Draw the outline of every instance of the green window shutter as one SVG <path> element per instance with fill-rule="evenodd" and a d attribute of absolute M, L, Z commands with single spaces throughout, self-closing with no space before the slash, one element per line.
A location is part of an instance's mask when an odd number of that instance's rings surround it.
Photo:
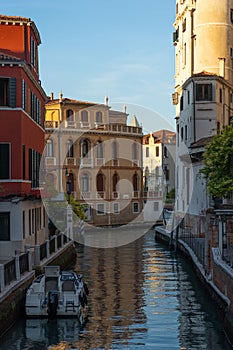
<path fill-rule="evenodd" d="M 16 78 L 9 78 L 9 83 L 8 87 L 9 91 L 9 107 L 15 108 L 16 106 Z"/>

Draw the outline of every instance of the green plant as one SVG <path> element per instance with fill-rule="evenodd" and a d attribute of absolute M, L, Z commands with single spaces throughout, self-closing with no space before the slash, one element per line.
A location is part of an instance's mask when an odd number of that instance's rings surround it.
<path fill-rule="evenodd" d="M 210 142 L 206 145 L 204 154 L 203 155 L 204 166 L 200 173 L 204 175 L 207 180 L 207 189 L 209 193 L 216 197 L 226 197 L 230 195 L 233 191 L 233 126 L 229 126 L 224 128 L 220 134 L 214 136 Z"/>

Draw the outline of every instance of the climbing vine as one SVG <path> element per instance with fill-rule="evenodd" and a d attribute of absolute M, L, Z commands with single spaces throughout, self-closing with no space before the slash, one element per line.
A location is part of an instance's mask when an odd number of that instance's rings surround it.
<path fill-rule="evenodd" d="M 227 197 L 233 193 L 233 126 L 229 126 L 224 128 L 220 134 L 216 135 L 212 138 L 211 142 L 207 144 L 206 149 L 203 155 L 204 164 L 204 168 L 200 172 L 207 180 L 207 189 L 209 193 L 216 197 Z"/>

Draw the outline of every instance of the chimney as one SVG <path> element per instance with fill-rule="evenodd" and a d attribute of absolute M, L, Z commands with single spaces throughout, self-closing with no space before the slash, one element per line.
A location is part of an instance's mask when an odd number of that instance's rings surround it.
<path fill-rule="evenodd" d="M 50 100 L 53 100 L 54 98 L 54 93 L 52 91 L 50 94 Z"/>
<path fill-rule="evenodd" d="M 108 106 L 108 96 L 105 96 L 105 105 Z"/>
<path fill-rule="evenodd" d="M 123 112 L 126 113 L 127 107 L 126 105 L 123 105 Z"/>
<path fill-rule="evenodd" d="M 62 102 L 63 95 L 62 92 L 62 90 L 59 95 L 59 102 Z"/>

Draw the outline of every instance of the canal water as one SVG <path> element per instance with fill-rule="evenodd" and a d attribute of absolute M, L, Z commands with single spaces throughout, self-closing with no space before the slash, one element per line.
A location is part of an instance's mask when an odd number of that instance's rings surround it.
<path fill-rule="evenodd" d="M 82 325 L 75 319 L 60 319 L 51 321 L 41 320 L 21 320 L 6 335 L 0 344 L 0 350 L 13 350 L 78 349 L 82 350 L 95 349 L 128 349 L 133 350 L 140 349 L 177 350 L 184 346 L 188 350 L 227 350 L 232 348 L 227 343 L 223 333 L 221 319 L 214 305 L 204 291 L 187 261 L 171 252 L 165 247 L 155 242 L 153 232 L 148 232 L 145 236 L 125 246 L 115 248 L 101 249 L 82 246 L 77 249 L 77 260 L 74 267 L 78 272 L 82 272 L 90 290 L 88 308 Z"/>

